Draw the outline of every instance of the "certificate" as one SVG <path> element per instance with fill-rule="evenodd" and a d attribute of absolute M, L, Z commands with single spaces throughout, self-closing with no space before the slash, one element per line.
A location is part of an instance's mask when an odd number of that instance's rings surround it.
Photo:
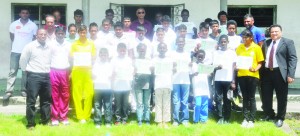
<path fill-rule="evenodd" d="M 190 53 L 192 50 L 193 52 L 197 44 L 195 39 L 185 39 L 185 42 L 184 51 Z"/>
<path fill-rule="evenodd" d="M 120 68 L 116 68 L 116 76 L 115 78 L 119 80 L 133 80 L 133 68 L 132 68 L 118 67 Z"/>
<path fill-rule="evenodd" d="M 217 44 L 217 42 L 212 40 L 211 41 L 203 40 L 201 41 L 201 45 L 200 49 L 202 49 L 206 51 L 207 50 L 215 50 L 215 48 Z"/>
<path fill-rule="evenodd" d="M 144 59 L 136 59 L 135 61 L 135 65 L 137 69 L 136 73 L 141 74 L 151 74 L 150 67 L 151 67 L 151 63 L 150 60 Z"/>
<path fill-rule="evenodd" d="M 178 60 L 177 62 L 176 60 L 176 68 L 177 72 L 188 72 L 189 70 L 189 61 L 182 60 Z"/>
<path fill-rule="evenodd" d="M 214 65 L 209 65 L 199 64 L 198 67 L 198 73 L 201 74 L 211 74 L 214 70 L 216 66 Z"/>
<path fill-rule="evenodd" d="M 173 71 L 173 62 L 169 61 L 171 62 L 156 62 L 154 66 L 155 68 L 155 75 L 164 75 L 169 74 L 167 75 L 172 75 Z"/>
<path fill-rule="evenodd" d="M 237 69 L 243 69 L 248 70 L 251 66 L 252 68 L 253 58 L 252 57 L 242 56 L 238 56 L 237 59 L 236 63 Z"/>
<path fill-rule="evenodd" d="M 73 55 L 73 65 L 76 66 L 91 66 L 92 64 L 92 57 L 90 52 L 74 52 Z"/>

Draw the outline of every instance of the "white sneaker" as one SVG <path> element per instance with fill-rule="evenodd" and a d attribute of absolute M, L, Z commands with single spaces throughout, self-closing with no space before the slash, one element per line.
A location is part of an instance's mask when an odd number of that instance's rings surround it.
<path fill-rule="evenodd" d="M 253 121 L 249 121 L 247 127 L 248 128 L 253 128 L 254 126 L 254 122 Z"/>
<path fill-rule="evenodd" d="M 242 127 L 246 128 L 248 125 L 248 121 L 245 119 L 244 119 L 241 125 Z"/>
<path fill-rule="evenodd" d="M 65 125 L 69 125 L 70 124 L 68 120 L 65 120 L 61 122 L 63 123 L 61 124 Z"/>
<path fill-rule="evenodd" d="M 100 125 L 98 125 L 94 126 L 98 129 L 100 128 Z"/>
<path fill-rule="evenodd" d="M 58 126 L 59 124 L 58 120 L 53 120 L 55 121 L 52 121 L 51 125 L 54 126 Z"/>
<path fill-rule="evenodd" d="M 82 124 L 85 124 L 87 122 L 85 121 L 87 120 L 84 119 L 80 120 L 81 125 Z"/>

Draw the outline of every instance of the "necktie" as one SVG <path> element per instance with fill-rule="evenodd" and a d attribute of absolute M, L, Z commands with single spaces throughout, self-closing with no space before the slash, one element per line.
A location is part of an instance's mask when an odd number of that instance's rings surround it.
<path fill-rule="evenodd" d="M 273 68 L 273 59 L 275 47 L 274 47 L 276 43 L 276 41 L 273 41 L 272 47 L 269 55 L 269 59 L 268 68 Z"/>

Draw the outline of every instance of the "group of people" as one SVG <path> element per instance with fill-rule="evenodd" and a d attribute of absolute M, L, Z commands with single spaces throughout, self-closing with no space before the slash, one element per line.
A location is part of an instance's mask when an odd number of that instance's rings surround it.
<path fill-rule="evenodd" d="M 170 16 L 162 15 L 155 26 L 145 19 L 146 11 L 142 8 L 136 9 L 137 20 L 131 22 L 131 17 L 124 17 L 122 22 L 113 22 L 114 11 L 110 9 L 106 10 L 106 18 L 102 20 L 100 27 L 95 23 L 91 23 L 88 27 L 82 24 L 83 12 L 79 9 L 73 12 L 75 22 L 67 26 L 59 23 L 60 13 L 56 11 L 46 16 L 46 23 L 44 28 L 38 28 L 29 18 L 29 10 L 24 8 L 20 10 L 20 19 L 12 23 L 10 27 L 10 33 L 12 45 L 10 69 L 6 93 L 3 97 L 6 101 L 12 96 L 12 92 L 19 66 L 22 70 L 22 95 L 26 97 L 26 108 L 27 128 L 32 130 L 35 126 L 35 106 L 38 95 L 40 99 L 41 123 L 48 124 L 51 120 L 51 125 L 57 126 L 60 122 L 65 125 L 69 124 L 68 118 L 69 102 L 72 97 L 76 117 L 80 123 L 84 123 L 91 118 L 92 108 L 94 108 L 93 120 L 97 129 L 104 123 L 108 127 L 113 124 L 118 125 L 127 123 L 130 107 L 136 111 L 138 125 L 150 124 L 150 107 L 155 105 L 155 122 L 162 127 L 167 127 L 170 121 L 175 126 L 189 124 L 189 97 L 192 96 L 193 108 L 193 123 L 205 123 L 208 119 L 208 106 L 215 105 L 217 124 L 228 124 L 231 116 L 231 101 L 229 97 L 231 93 L 236 93 L 240 89 L 243 98 L 242 107 L 244 119 L 241 125 L 249 128 L 254 127 L 256 107 L 255 93 L 258 86 L 262 100 L 262 107 L 266 116 L 263 120 L 275 120 L 275 125 L 281 127 L 285 117 L 287 102 L 288 84 L 293 82 L 297 61 L 296 51 L 293 41 L 282 37 L 282 26 L 273 24 L 269 29 L 271 38 L 266 40 L 261 30 L 254 26 L 254 18 L 249 14 L 245 15 L 244 20 L 245 29 L 240 35 L 236 35 L 237 23 L 233 20 L 227 20 L 227 13 L 223 11 L 219 12 L 217 20 L 207 19 L 199 25 L 198 33 L 194 23 L 189 21 L 189 10 L 183 9 L 181 13 L 182 21 L 172 28 Z M 278 111 L 276 116 L 272 106 L 273 90 L 275 89 L 278 102 Z"/>

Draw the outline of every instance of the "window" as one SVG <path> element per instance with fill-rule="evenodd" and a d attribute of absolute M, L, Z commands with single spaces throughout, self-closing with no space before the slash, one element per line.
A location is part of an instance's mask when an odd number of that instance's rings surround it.
<path fill-rule="evenodd" d="M 244 27 L 243 20 L 244 15 L 249 14 L 249 13 L 252 14 L 255 20 L 255 25 L 259 27 L 268 27 L 271 25 L 276 23 L 276 6 L 235 6 L 230 6 L 229 4 L 228 9 L 228 20 L 235 20 L 237 23 L 239 28 L 240 27 Z"/>
<path fill-rule="evenodd" d="M 56 10 L 60 11 L 61 15 L 61 22 L 62 24 L 66 24 L 66 5 L 60 4 L 19 4 L 21 3 L 14 4 L 13 2 L 12 7 L 12 21 L 14 21 L 18 19 L 19 17 L 20 8 L 25 7 L 29 9 L 30 11 L 30 20 L 31 20 L 38 25 L 38 27 L 45 25 L 45 16 L 52 13 L 52 11 Z"/>

